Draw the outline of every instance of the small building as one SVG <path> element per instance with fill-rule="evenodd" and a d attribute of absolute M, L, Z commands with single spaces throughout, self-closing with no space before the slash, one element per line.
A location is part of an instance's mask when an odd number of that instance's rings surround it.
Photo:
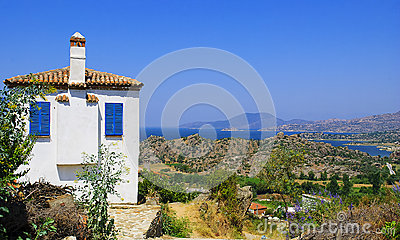
<path fill-rule="evenodd" d="M 29 181 L 36 181 L 42 178 L 50 183 L 60 185 L 76 185 L 76 171 L 82 170 L 82 153 L 97 154 L 98 149 L 101 144 L 114 146 L 115 152 L 120 152 L 127 156 L 125 164 L 130 170 L 129 174 L 123 177 L 127 181 L 118 186 L 117 190 L 121 194 L 121 198 L 114 197 L 110 198 L 111 202 L 137 203 L 138 181 L 139 131 L 139 92 L 143 84 L 132 78 L 86 68 L 86 40 L 78 31 L 70 39 L 70 66 L 28 75 L 24 75 L 8 78 L 3 81 L 9 87 L 29 85 L 31 77 L 40 82 L 47 83 L 55 87 L 57 91 L 47 96 L 45 100 L 38 98 L 38 108 L 31 108 L 31 121 L 29 125 L 29 134 L 35 134 L 38 138 L 33 150 L 33 156 L 29 165 L 30 170 L 26 176 Z"/>
<path fill-rule="evenodd" d="M 253 202 L 252 202 L 250 206 L 248 211 L 251 213 L 255 215 L 260 216 L 264 215 L 265 212 L 268 208 L 267 207 L 257 203 Z"/>

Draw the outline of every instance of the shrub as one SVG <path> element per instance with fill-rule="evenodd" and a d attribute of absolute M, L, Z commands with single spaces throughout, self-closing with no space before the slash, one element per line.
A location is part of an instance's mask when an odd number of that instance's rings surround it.
<path fill-rule="evenodd" d="M 237 181 L 237 175 L 232 175 L 225 181 L 210 190 L 211 194 L 211 199 L 215 200 L 218 204 L 220 210 L 227 218 L 231 226 L 236 229 L 238 233 L 241 233 L 243 225 L 244 216 L 241 216 L 240 205 L 241 205 L 237 197 L 238 186 Z"/>
<path fill-rule="evenodd" d="M 339 191 L 340 189 L 337 181 L 336 178 L 332 178 L 328 184 L 327 186 L 327 190 L 332 193 L 335 194 L 339 193 Z"/>
<path fill-rule="evenodd" d="M 1 101 L 0 102 L 0 124 L 1 128 L 0 135 L 0 180 L 9 182 L 25 174 L 27 171 L 16 173 L 17 169 L 22 165 L 26 165 L 29 160 L 31 152 L 35 142 L 35 137 L 26 133 L 26 126 L 28 122 L 30 105 L 34 105 L 36 102 L 36 98 L 39 94 L 44 99 L 44 94 L 52 92 L 52 90 L 44 85 L 32 85 L 28 87 L 16 87 L 11 89 L 7 88 L 0 90 Z"/>
<path fill-rule="evenodd" d="M 5 206 L 8 204 L 10 193 L 14 191 L 13 184 L 18 178 L 26 174 L 28 170 L 17 172 L 20 166 L 25 165 L 29 162 L 32 149 L 35 143 L 35 137 L 26 133 L 26 127 L 29 117 L 29 106 L 35 104 L 37 95 L 44 98 L 44 95 L 53 91 L 49 86 L 40 84 L 33 84 L 26 87 L 15 87 L 10 89 L 6 87 L 0 91 L 0 127 L 1 125 L 0 137 L 0 219 L 9 213 L 9 209 Z M 7 238 L 6 228 L 0 224 L 0 238 Z M 35 81 L 31 77 L 31 82 Z"/>
<path fill-rule="evenodd" d="M 313 171 L 309 171 L 308 174 L 308 180 L 314 180 L 315 179 L 315 175 Z"/>
<path fill-rule="evenodd" d="M 343 177 L 343 186 L 341 190 L 341 194 L 347 196 L 351 193 L 353 184 L 351 183 L 348 175 L 346 174 L 344 174 Z"/>
<path fill-rule="evenodd" d="M 326 181 L 328 179 L 328 175 L 326 169 L 322 174 L 321 172 L 320 180 L 322 181 Z"/>
<path fill-rule="evenodd" d="M 383 184 L 383 179 L 382 179 L 380 171 L 376 171 L 376 172 L 370 174 L 369 176 L 369 180 L 372 185 L 372 189 L 374 194 L 378 194 L 382 184 Z"/>
<path fill-rule="evenodd" d="M 102 145 L 99 149 L 98 155 L 89 155 L 85 154 L 83 164 L 84 164 L 83 171 L 78 174 L 78 178 L 83 181 L 84 185 L 79 189 L 82 193 L 80 200 L 86 210 L 88 215 L 88 219 L 87 223 L 94 240 L 116 239 L 117 234 L 114 223 L 114 219 L 110 219 L 108 212 L 109 203 L 106 201 L 110 195 L 118 195 L 115 186 L 122 181 L 121 175 L 124 173 L 123 162 L 124 155 L 111 152 L 109 148 Z"/>
<path fill-rule="evenodd" d="M 138 201 L 139 203 L 143 203 L 145 201 L 145 197 L 151 195 L 152 193 L 156 193 L 160 198 L 160 202 L 162 203 L 181 202 L 187 202 L 193 199 L 198 196 L 198 193 L 187 193 L 180 191 L 172 191 L 161 187 L 156 185 L 152 182 L 147 179 L 146 177 L 151 178 L 150 174 L 148 173 L 143 174 L 143 171 L 139 174 L 143 177 L 143 181 L 139 181 L 138 186 Z"/>
<path fill-rule="evenodd" d="M 191 232 L 191 230 L 189 227 L 189 220 L 186 218 L 180 218 L 176 217 L 176 214 L 169 208 L 168 204 L 164 204 L 161 206 L 162 218 L 162 227 L 163 233 L 174 237 L 185 238 L 189 237 Z"/>

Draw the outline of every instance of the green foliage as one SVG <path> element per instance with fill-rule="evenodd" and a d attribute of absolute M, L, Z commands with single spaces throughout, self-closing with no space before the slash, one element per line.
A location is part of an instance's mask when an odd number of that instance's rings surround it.
<path fill-rule="evenodd" d="M 170 164 L 166 164 L 166 165 L 174 167 L 177 171 L 185 172 L 188 173 L 192 173 L 197 172 L 197 170 L 193 168 L 192 169 L 189 165 L 182 163 L 168 163 Z"/>
<path fill-rule="evenodd" d="M 308 181 L 304 182 L 300 185 L 300 186 L 302 190 L 306 193 L 318 192 L 322 190 L 322 186 L 318 184 L 313 184 L 312 182 Z"/>
<path fill-rule="evenodd" d="M 25 174 L 26 170 L 17 174 L 16 172 L 19 167 L 28 163 L 33 146 L 35 142 L 35 137 L 28 134 L 26 131 L 29 118 L 29 107 L 31 104 L 35 104 L 37 96 L 42 96 L 44 99 L 44 94 L 54 91 L 45 85 L 35 85 L 37 84 L 26 87 L 4 88 L 0 93 L 1 98 L 0 105 L 0 125 L 1 129 L 0 134 L 0 181 L 11 181 Z"/>
<path fill-rule="evenodd" d="M 326 181 L 328 179 L 328 175 L 326 169 L 322 174 L 321 172 L 320 180 L 322 181 Z"/>
<path fill-rule="evenodd" d="M 114 219 L 110 219 L 108 212 L 109 203 L 106 201 L 110 195 L 118 195 L 115 186 L 123 181 L 121 177 L 125 170 L 123 162 L 124 157 L 122 154 L 113 152 L 106 146 L 102 145 L 99 149 L 98 155 L 89 155 L 85 154 L 83 164 L 84 164 L 83 171 L 78 173 L 78 178 L 83 181 L 84 185 L 79 189 L 82 193 L 80 200 L 87 212 L 88 216 L 88 228 L 91 230 L 92 238 L 96 240 L 115 239 L 117 234 L 114 223 Z"/>
<path fill-rule="evenodd" d="M 330 177 L 330 180 L 336 179 L 334 180 L 340 180 L 340 178 L 338 174 L 336 173 Z"/>
<path fill-rule="evenodd" d="M 384 228 L 382 229 L 382 233 L 384 234 L 387 239 L 399 240 L 400 238 L 400 222 L 393 221 L 391 222 L 386 222 Z"/>
<path fill-rule="evenodd" d="M 17 179 L 27 173 L 28 170 L 17 172 L 18 168 L 23 165 L 27 165 L 30 159 L 31 152 L 35 142 L 35 137 L 27 133 L 26 129 L 29 122 L 29 105 L 35 105 L 36 97 L 40 96 L 44 98 L 45 94 L 55 91 L 46 85 L 37 84 L 33 84 L 26 87 L 3 88 L 0 92 L 0 142 L 0 218 L 9 213 L 5 204 L 8 200 L 10 192 L 14 190 L 12 183 Z M 7 238 L 6 229 L 0 223 L 0 238 Z"/>
<path fill-rule="evenodd" d="M 34 240 L 41 239 L 39 238 L 46 235 L 50 232 L 56 232 L 57 229 L 56 228 L 54 225 L 54 220 L 50 218 L 46 218 L 43 223 L 39 226 L 35 225 L 37 224 L 32 223 L 32 226 L 35 231 L 36 235 L 34 239 Z"/>
<path fill-rule="evenodd" d="M 315 173 L 313 171 L 309 171 L 308 174 L 308 180 L 314 180 L 315 178 Z"/>
<path fill-rule="evenodd" d="M 348 175 L 346 174 L 344 174 L 342 178 L 343 180 L 343 185 L 341 190 L 341 194 L 345 196 L 347 196 L 352 192 L 352 188 L 353 184 L 350 180 Z"/>
<path fill-rule="evenodd" d="M 306 174 L 305 176 L 304 172 L 301 171 L 299 178 L 300 179 L 304 180 L 307 179 Z"/>
<path fill-rule="evenodd" d="M 380 171 L 375 171 L 369 175 L 369 180 L 372 185 L 372 189 L 374 194 L 378 194 L 380 190 L 382 183 L 383 185 L 383 180 Z"/>
<path fill-rule="evenodd" d="M 240 215 L 241 211 L 240 210 L 240 203 L 237 197 L 238 187 L 238 182 L 236 174 L 232 175 L 226 180 L 220 184 L 214 187 L 210 190 L 211 196 L 210 194 L 211 199 L 217 201 L 220 210 L 225 216 L 228 220 L 230 224 L 237 232 L 241 233 L 243 226 L 243 216 Z"/>
<path fill-rule="evenodd" d="M 172 212 L 168 205 L 169 204 L 164 204 L 161 206 L 162 218 L 162 229 L 163 233 L 174 237 L 182 238 L 186 238 L 190 237 L 191 230 L 189 226 L 189 220 L 186 218 L 180 218 L 176 217 L 176 214 Z"/>
<path fill-rule="evenodd" d="M 369 181 L 368 175 L 363 174 L 359 174 L 361 175 L 358 175 L 352 178 L 352 182 L 355 184 L 367 184 L 371 183 Z"/>
<path fill-rule="evenodd" d="M 251 189 L 253 193 L 253 197 L 255 198 L 258 194 L 264 194 L 269 192 L 268 187 L 268 183 L 257 177 L 251 177 L 240 175 L 241 176 L 237 176 L 238 180 L 239 183 L 241 187 L 246 186 L 251 186 Z"/>
<path fill-rule="evenodd" d="M 138 186 L 138 193 L 139 203 L 145 202 L 144 201 L 145 197 L 150 195 L 157 194 L 160 198 L 160 202 L 162 203 L 181 202 L 187 202 L 193 199 L 198 196 L 198 193 L 186 193 L 182 191 L 172 191 L 165 188 L 159 186 L 148 180 L 148 178 L 152 179 L 152 175 L 145 171 L 144 171 L 139 174 L 143 177 L 143 181 L 139 181 Z"/>
<path fill-rule="evenodd" d="M 290 150 L 281 146 L 273 149 L 271 153 L 270 158 L 265 165 L 263 170 L 261 171 L 259 175 L 261 179 L 268 183 L 268 188 L 272 191 L 281 194 L 282 198 L 285 202 L 285 206 L 286 212 L 288 207 L 288 203 L 284 199 L 282 194 L 286 194 L 290 196 L 296 196 L 299 190 L 300 190 L 295 183 L 295 178 L 293 174 L 293 171 L 304 162 L 304 155 L 298 151 Z"/>
<path fill-rule="evenodd" d="M 334 194 L 338 194 L 340 190 L 340 188 L 336 179 L 337 178 L 332 178 L 328 184 L 327 186 L 327 190 L 331 193 Z"/>

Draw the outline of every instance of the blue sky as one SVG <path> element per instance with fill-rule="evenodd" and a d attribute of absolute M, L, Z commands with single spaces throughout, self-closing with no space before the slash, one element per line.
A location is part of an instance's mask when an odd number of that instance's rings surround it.
<path fill-rule="evenodd" d="M 4 79 L 12 76 L 69 66 L 69 37 L 76 31 L 81 32 L 87 39 L 87 67 L 127 76 L 134 77 L 146 66 L 158 57 L 176 50 L 192 47 L 208 47 L 219 48 L 236 54 L 253 66 L 263 78 L 268 87 L 275 104 L 277 116 L 284 119 L 299 118 L 312 120 L 334 118 L 351 118 L 400 111 L 400 1 L 382 0 L 370 1 L 339 0 L 331 1 L 309 0 L 283 1 L 86 1 L 0 1 L 1 26 L 2 35 L 1 39 L 0 78 Z M 166 99 L 181 88 L 188 85 L 203 82 L 216 84 L 230 91 L 250 113 L 254 110 L 251 97 L 229 77 L 207 71 L 194 70 L 176 75 L 167 81 L 157 91 L 152 108 L 156 112 L 161 112 Z M 181 122 L 221 119 L 224 114 L 214 108 L 200 105 L 189 109 L 182 117 Z M 152 123 L 156 123 L 158 119 L 151 119 Z M 144 86 L 142 94 L 147 94 Z"/>

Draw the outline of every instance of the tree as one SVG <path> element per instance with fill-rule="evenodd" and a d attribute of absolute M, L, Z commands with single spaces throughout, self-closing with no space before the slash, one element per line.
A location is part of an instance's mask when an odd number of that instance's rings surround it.
<path fill-rule="evenodd" d="M 0 102 L 0 124 L 1 128 L 0 135 L 0 178 L 2 182 L 7 181 L 11 181 L 26 174 L 27 171 L 16 173 L 17 169 L 22 165 L 26 165 L 28 163 L 32 149 L 35 143 L 35 137 L 26 133 L 26 126 L 29 121 L 29 113 L 30 105 L 35 106 L 37 96 L 40 96 L 45 99 L 45 94 L 49 93 L 54 90 L 45 85 L 33 84 L 26 87 L 18 87 L 10 88 L 6 87 L 2 90 L 0 90 L 1 101 Z"/>
<path fill-rule="evenodd" d="M 238 182 L 236 174 L 229 176 L 225 181 L 214 187 L 210 189 L 210 197 L 218 203 L 218 206 L 221 211 L 227 218 L 230 223 L 237 231 L 241 233 L 243 225 L 243 221 L 245 217 L 245 214 L 241 215 L 241 208 L 240 210 L 241 203 L 237 197 L 238 189 Z"/>
<path fill-rule="evenodd" d="M 341 190 L 341 194 L 347 196 L 351 193 L 353 184 L 350 180 L 348 175 L 347 174 L 343 174 L 343 178 L 342 176 L 343 181 L 343 185 Z"/>
<path fill-rule="evenodd" d="M 268 188 L 274 192 L 279 193 L 285 205 L 285 209 L 287 214 L 288 205 L 283 195 L 286 194 L 291 196 L 295 196 L 299 189 L 296 188 L 295 182 L 295 178 L 292 174 L 295 168 L 301 166 L 304 161 L 304 156 L 302 153 L 280 146 L 278 147 L 273 149 L 269 158 L 259 176 L 261 179 L 268 183 Z"/>
<path fill-rule="evenodd" d="M 328 175 L 326 170 L 322 173 L 321 174 L 320 178 L 322 181 L 326 181 L 328 179 Z"/>
<path fill-rule="evenodd" d="M 27 173 L 28 169 L 24 171 L 17 172 L 20 166 L 28 164 L 35 141 L 35 136 L 29 135 L 26 131 L 26 125 L 30 120 L 29 112 L 30 106 L 35 106 L 37 96 L 44 98 L 45 94 L 50 93 L 55 90 L 46 85 L 36 83 L 31 76 L 31 85 L 24 87 L 18 87 L 10 88 L 6 87 L 0 91 L 0 151 L 0 218 L 9 212 L 7 205 L 9 201 L 9 197 L 14 190 L 11 183 Z M 7 239 L 6 229 L 0 223 L 0 238 Z"/>
<path fill-rule="evenodd" d="M 378 194 L 382 184 L 383 184 L 383 180 L 379 171 L 374 172 L 369 175 L 369 180 L 372 185 L 372 189 L 374 194 Z"/>
<path fill-rule="evenodd" d="M 333 179 L 339 180 L 340 178 L 338 174 L 336 173 L 330 177 L 331 181 Z"/>
<path fill-rule="evenodd" d="M 302 172 L 301 171 L 299 178 L 300 179 L 305 180 L 307 178 L 305 174 Z"/>
<path fill-rule="evenodd" d="M 335 194 L 339 193 L 339 189 L 340 189 L 337 181 L 336 178 L 332 178 L 328 184 L 327 187 L 327 189 L 330 193 Z"/>
<path fill-rule="evenodd" d="M 308 180 L 314 180 L 315 178 L 315 174 L 312 170 L 308 172 Z"/>

